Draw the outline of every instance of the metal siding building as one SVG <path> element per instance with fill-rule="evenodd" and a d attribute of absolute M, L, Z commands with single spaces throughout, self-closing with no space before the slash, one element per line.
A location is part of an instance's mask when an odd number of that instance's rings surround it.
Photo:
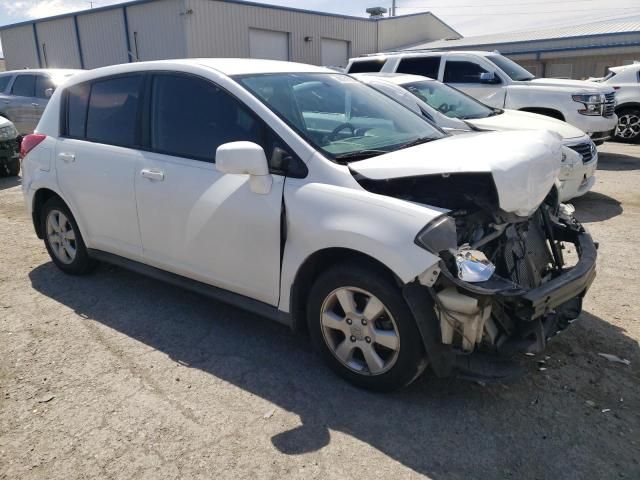
<path fill-rule="evenodd" d="M 534 31 L 487 35 L 421 43 L 408 48 L 407 50 L 437 49 L 442 50 L 496 50 L 518 62 L 537 76 L 554 77 L 563 77 L 579 79 L 595 76 L 603 76 L 608 67 L 626 64 L 640 59 L 640 20 L 621 20 L 597 22 L 577 26 L 552 28 Z"/>
<path fill-rule="evenodd" d="M 131 2 L 2 27 L 0 33 L 8 69 L 44 67 L 92 68 L 131 61 L 192 57 L 245 57 L 274 58 L 321 65 L 330 62 L 330 66 L 345 66 L 348 57 L 449 37 L 460 38 L 459 34 L 431 13 L 426 13 L 379 19 L 353 17 L 233 0 L 140 0 Z"/>

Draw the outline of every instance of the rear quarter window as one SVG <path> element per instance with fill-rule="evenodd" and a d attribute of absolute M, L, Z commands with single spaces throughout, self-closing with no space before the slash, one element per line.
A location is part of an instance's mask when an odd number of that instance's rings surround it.
<path fill-rule="evenodd" d="M 3 75 L 5 76 L 0 76 L 0 93 L 3 93 L 7 88 L 10 81 L 12 77 L 11 75 Z"/>
<path fill-rule="evenodd" d="M 351 65 L 349 69 L 348 73 L 377 73 L 381 71 L 386 61 L 385 59 L 373 59 L 367 60 L 354 61 Z"/>

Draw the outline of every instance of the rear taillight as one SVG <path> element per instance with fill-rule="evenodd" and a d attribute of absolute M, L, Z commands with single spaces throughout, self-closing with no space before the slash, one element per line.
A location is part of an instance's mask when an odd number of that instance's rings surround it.
<path fill-rule="evenodd" d="M 24 159 L 27 154 L 43 141 L 47 136 L 43 134 L 30 134 L 23 137 L 21 144 L 20 153 L 20 159 Z"/>

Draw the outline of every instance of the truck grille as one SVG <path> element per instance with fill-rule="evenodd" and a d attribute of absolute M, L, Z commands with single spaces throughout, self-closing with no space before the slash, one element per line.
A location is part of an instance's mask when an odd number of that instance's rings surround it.
<path fill-rule="evenodd" d="M 615 92 L 605 94 L 605 102 L 603 106 L 603 111 L 602 115 L 605 117 L 610 117 L 614 114 L 615 108 Z"/>
<path fill-rule="evenodd" d="M 583 163 L 590 163 L 593 159 L 593 153 L 590 141 L 578 144 L 569 146 L 569 148 L 575 151 L 581 155 Z"/>

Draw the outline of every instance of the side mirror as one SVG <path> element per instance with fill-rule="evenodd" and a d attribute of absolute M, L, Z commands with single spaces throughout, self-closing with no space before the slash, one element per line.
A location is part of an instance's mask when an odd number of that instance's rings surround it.
<path fill-rule="evenodd" d="M 496 76 L 494 72 L 484 72 L 480 74 L 480 83 L 485 84 L 496 84 L 500 83 L 500 79 Z"/>
<path fill-rule="evenodd" d="M 225 143 L 217 148 L 216 155 L 216 169 L 221 172 L 227 174 L 244 174 L 249 175 L 250 187 L 253 192 L 259 194 L 269 194 L 272 184 L 272 177 L 269 172 L 269 167 L 265 153 L 262 147 L 254 143 L 245 141 Z"/>
<path fill-rule="evenodd" d="M 46 98 L 50 98 L 53 94 L 54 92 L 54 88 L 46 88 L 44 92 Z"/>

